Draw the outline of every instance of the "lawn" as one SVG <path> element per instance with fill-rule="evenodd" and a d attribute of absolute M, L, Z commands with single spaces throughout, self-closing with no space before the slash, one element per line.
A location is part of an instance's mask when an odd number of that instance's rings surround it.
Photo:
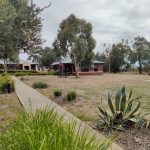
<path fill-rule="evenodd" d="M 97 119 L 97 115 L 98 111 L 97 107 L 100 103 L 102 97 L 102 99 L 104 104 L 107 106 L 107 103 L 106 103 L 108 91 L 116 91 L 120 86 L 121 88 L 124 84 L 127 88 L 128 92 L 132 87 L 133 91 L 133 97 L 141 96 L 142 94 L 141 103 L 143 111 L 148 112 L 150 109 L 150 76 L 146 75 L 141 75 L 119 74 L 103 74 L 105 75 L 97 76 L 87 76 L 81 77 L 77 79 L 71 76 L 66 78 L 60 78 L 56 76 L 32 76 L 24 77 L 24 82 L 31 86 L 36 81 L 41 81 L 47 83 L 50 87 L 46 89 L 41 89 L 37 91 L 41 92 L 43 95 L 47 96 L 58 103 L 60 105 L 79 118 L 84 121 L 92 122 Z M 70 90 L 74 90 L 77 92 L 78 96 L 77 100 L 75 102 L 67 103 L 69 102 L 64 102 L 59 98 L 55 99 L 52 92 L 56 89 L 61 89 L 65 95 L 66 92 Z"/>
<path fill-rule="evenodd" d="M 10 93 L 12 94 L 0 94 L 0 132 L 4 129 L 6 129 L 10 122 L 15 120 L 16 116 L 18 115 L 18 111 L 21 111 L 23 109 L 20 104 L 18 99 L 15 93 Z"/>

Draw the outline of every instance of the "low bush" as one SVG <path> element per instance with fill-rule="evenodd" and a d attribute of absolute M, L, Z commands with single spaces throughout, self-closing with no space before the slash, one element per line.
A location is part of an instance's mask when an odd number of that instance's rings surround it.
<path fill-rule="evenodd" d="M 102 129 L 109 130 L 107 131 L 112 131 L 113 129 L 122 130 L 128 126 L 134 124 L 136 125 L 141 120 L 140 111 L 139 112 L 140 106 L 140 101 L 137 101 L 137 100 L 142 97 L 139 97 L 132 99 L 132 89 L 130 92 L 128 96 L 127 97 L 126 91 L 124 86 L 123 88 L 118 90 L 115 96 L 115 99 L 113 100 L 112 94 L 108 94 L 108 102 L 109 110 L 106 110 L 101 101 L 101 106 L 98 107 L 100 112 L 99 116 L 100 118 L 100 120 L 97 125 L 97 128 Z"/>
<path fill-rule="evenodd" d="M 66 96 L 65 99 L 66 100 L 71 101 L 76 99 L 77 95 L 75 91 L 69 91 Z"/>
<path fill-rule="evenodd" d="M 41 82 L 36 82 L 34 83 L 33 83 L 32 87 L 35 88 L 43 89 L 48 87 L 49 86 L 45 83 Z"/>
<path fill-rule="evenodd" d="M 3 76 L 5 76 L 10 75 L 6 72 L 4 72 L 0 75 Z"/>
<path fill-rule="evenodd" d="M 62 91 L 57 89 L 57 90 L 54 91 L 54 96 L 57 97 L 62 95 Z"/>
<path fill-rule="evenodd" d="M 26 72 L 17 72 L 13 75 L 18 76 L 27 76 L 29 74 Z"/>
<path fill-rule="evenodd" d="M 51 70 L 50 72 L 49 70 L 49 75 L 60 75 L 60 71 L 59 70 L 57 71 Z"/>
<path fill-rule="evenodd" d="M 15 90 L 14 79 L 13 81 L 9 75 L 5 75 L 1 77 L 0 80 L 0 93 L 8 93 L 16 91 Z"/>
<path fill-rule="evenodd" d="M 37 75 L 49 75 L 49 73 L 47 72 L 38 72 L 34 73 L 29 73 L 27 74 L 31 76 L 34 75 L 32 76 Z"/>
<path fill-rule="evenodd" d="M 29 75 L 31 76 L 34 75 L 32 76 L 37 75 L 50 75 L 48 74 L 50 73 L 41 71 L 29 70 L 9 70 L 8 69 L 7 74 L 18 76 L 25 76 Z M 0 74 L 6 74 L 1 70 L 0 70 Z"/>
<path fill-rule="evenodd" d="M 7 129 L 3 134 L 0 134 L 1 143 L 0 144 L 0 149 L 7 150 L 9 149 L 14 150 L 50 150 L 48 149 L 57 150 L 106 150 L 110 148 L 112 143 L 112 140 L 105 139 L 103 140 L 96 140 L 95 136 L 90 136 L 90 133 L 86 131 L 88 130 L 82 128 L 77 131 L 76 124 L 74 121 L 70 123 L 68 123 L 64 122 L 62 117 L 58 116 L 53 110 L 46 109 L 44 110 L 38 110 L 34 113 L 22 113 L 16 120 L 16 121 L 11 123 Z M 81 132 L 81 134 L 78 133 Z"/>
<path fill-rule="evenodd" d="M 19 72 L 28 73 L 26 74 L 31 73 L 37 73 L 37 71 L 35 70 L 7 70 L 7 73 L 10 74 L 14 74 Z M 0 70 L 0 74 L 4 73 L 4 70 Z"/>

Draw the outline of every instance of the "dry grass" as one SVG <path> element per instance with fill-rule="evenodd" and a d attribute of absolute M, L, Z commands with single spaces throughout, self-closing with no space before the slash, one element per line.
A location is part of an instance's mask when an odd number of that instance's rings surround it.
<path fill-rule="evenodd" d="M 77 79 L 73 77 L 64 78 L 60 78 L 56 76 L 31 76 L 25 77 L 25 80 L 23 81 L 31 86 L 36 81 L 40 81 L 45 82 L 49 85 L 48 89 L 37 90 L 39 91 L 46 96 L 54 100 L 58 103 L 63 107 L 81 119 L 87 121 L 92 121 L 97 119 L 97 114 L 98 110 L 96 106 L 100 104 L 101 97 L 102 98 L 104 103 L 106 104 L 107 95 L 108 91 L 116 91 L 117 87 L 122 87 L 124 84 L 127 88 L 127 90 L 133 89 L 133 96 L 136 97 L 141 95 L 143 96 L 141 100 L 142 108 L 145 112 L 150 110 L 150 76 L 144 75 L 137 75 L 117 74 L 103 74 L 105 75 L 97 76 L 87 76 L 81 77 Z M 60 99 L 54 99 L 53 95 L 53 91 L 56 89 L 61 89 L 65 95 L 66 92 L 70 90 L 74 90 L 78 93 L 78 97 L 76 101 L 74 102 L 69 103 L 63 102 L 62 103 Z"/>
<path fill-rule="evenodd" d="M 17 97 L 15 93 L 11 93 L 13 94 L 0 94 L 0 131 L 1 131 L 6 128 L 7 128 L 7 124 L 8 126 L 10 122 L 14 120 L 15 120 L 15 118 L 17 115 L 18 111 L 22 110 L 22 108 Z"/>

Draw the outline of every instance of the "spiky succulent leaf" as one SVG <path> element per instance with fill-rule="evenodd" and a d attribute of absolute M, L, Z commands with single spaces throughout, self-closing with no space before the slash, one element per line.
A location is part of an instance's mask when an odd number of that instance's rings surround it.
<path fill-rule="evenodd" d="M 132 90 L 131 88 L 128 99 L 130 101 L 132 97 Z"/>
<path fill-rule="evenodd" d="M 125 121 L 129 119 L 133 118 L 133 117 L 138 110 L 139 110 L 140 106 L 140 102 L 139 101 L 135 108 L 124 117 L 124 119 Z"/>
<path fill-rule="evenodd" d="M 128 104 L 124 113 L 125 115 L 132 110 L 133 102 L 141 98 L 141 96 L 138 97 L 131 100 L 130 101 Z"/>
<path fill-rule="evenodd" d="M 121 96 L 121 90 L 119 89 L 116 94 L 115 101 L 116 111 L 119 111 L 120 102 Z"/>
<path fill-rule="evenodd" d="M 124 95 L 122 95 L 120 106 L 120 111 L 124 112 L 124 111 L 126 107 L 127 99 L 126 98 L 126 94 L 124 92 Z"/>
<path fill-rule="evenodd" d="M 115 110 L 112 102 L 112 98 L 108 92 L 108 104 L 111 111 L 113 115 L 114 113 L 115 115 Z"/>

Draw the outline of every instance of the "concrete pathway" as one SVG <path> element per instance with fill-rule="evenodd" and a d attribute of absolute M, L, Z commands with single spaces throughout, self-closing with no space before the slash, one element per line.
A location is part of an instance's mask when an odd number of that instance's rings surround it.
<path fill-rule="evenodd" d="M 64 120 L 70 122 L 68 121 L 72 121 L 73 119 L 77 122 L 76 129 L 78 130 L 80 125 L 81 125 L 81 129 L 85 129 L 83 128 L 86 127 L 88 132 L 89 130 L 91 134 L 92 135 L 90 136 L 95 135 L 98 140 L 104 139 L 105 137 L 101 134 L 97 132 L 93 129 L 87 125 L 83 123 L 81 124 L 81 120 L 75 117 L 64 109 L 53 102 L 49 99 L 38 92 L 32 88 L 22 82 L 17 78 L 16 77 L 12 77 L 15 82 L 16 93 L 21 103 L 25 109 L 26 111 L 30 111 L 32 106 L 32 111 L 34 112 L 38 109 L 40 109 L 49 106 L 52 108 L 56 107 L 55 108 L 54 110 L 59 114 L 64 116 Z M 122 150 L 122 148 L 116 144 L 114 142 L 112 145 L 112 150 Z"/>

